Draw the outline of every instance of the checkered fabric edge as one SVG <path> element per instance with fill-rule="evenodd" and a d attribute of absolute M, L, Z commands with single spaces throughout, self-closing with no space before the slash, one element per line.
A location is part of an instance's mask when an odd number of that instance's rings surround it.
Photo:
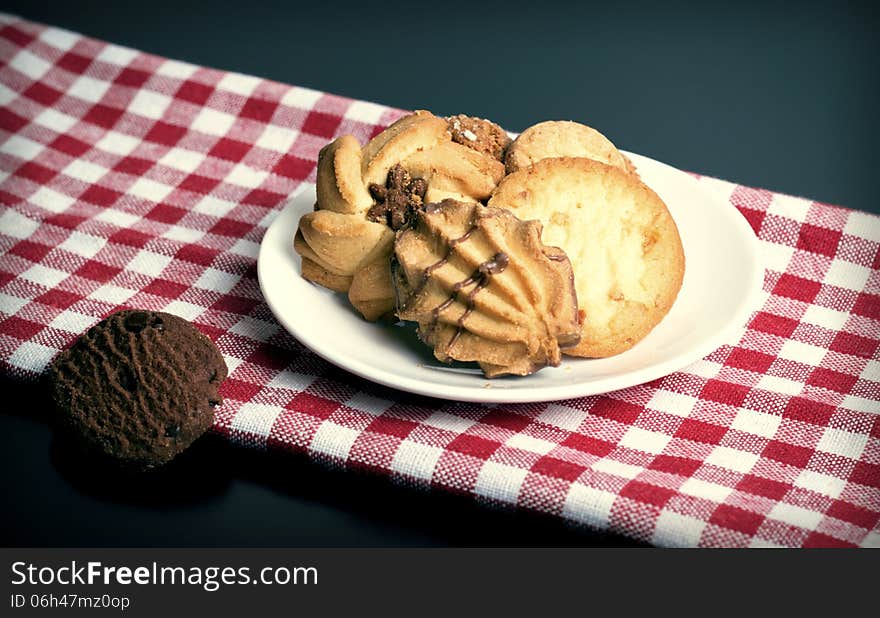
<path fill-rule="evenodd" d="M 332 137 L 350 132 L 364 142 L 404 112 L 379 105 L 170 60 L 0 14 L 0 369 L 22 380 L 39 376 L 57 353 L 103 316 L 124 306 L 165 311 L 188 318 L 217 343 L 230 369 L 213 430 L 235 444 L 306 454 L 331 466 L 372 471 L 406 485 L 466 494 L 485 504 L 532 510 L 663 546 L 880 546 L 880 217 L 701 176 L 703 186 L 741 211 L 757 234 L 767 268 L 761 305 L 739 336 L 684 370 L 643 385 L 605 395 L 541 404 L 489 405 L 450 402 L 405 394 L 355 378 L 310 353 L 277 324 L 262 299 L 254 270 L 261 235 L 299 184 L 314 181 L 317 152 Z"/>

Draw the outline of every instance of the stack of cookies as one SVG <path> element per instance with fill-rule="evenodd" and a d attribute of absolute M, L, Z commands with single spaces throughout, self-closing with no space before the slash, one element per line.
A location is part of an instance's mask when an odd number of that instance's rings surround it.
<path fill-rule="evenodd" d="M 562 355 L 600 358 L 624 352 L 646 336 L 669 311 L 681 286 L 685 259 L 677 227 L 660 197 L 641 181 L 632 162 L 598 131 L 576 122 L 544 122 L 528 128 L 514 141 L 491 121 L 460 115 L 443 119 L 423 110 L 402 118 L 363 146 L 351 135 L 338 138 L 322 149 L 318 160 L 316 209 L 302 217 L 294 241 L 306 279 L 345 294 L 366 320 L 395 319 L 417 322 L 419 334 L 440 361 L 476 361 L 487 376 L 524 375 L 561 362 Z"/>

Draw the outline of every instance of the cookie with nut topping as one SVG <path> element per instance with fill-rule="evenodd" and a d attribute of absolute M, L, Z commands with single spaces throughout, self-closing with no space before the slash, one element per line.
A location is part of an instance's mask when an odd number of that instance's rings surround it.
<path fill-rule="evenodd" d="M 485 119 L 460 114 L 447 118 L 448 127 L 451 133 L 452 141 L 488 155 L 502 162 L 504 161 L 506 152 L 512 141 L 506 132 L 498 125 Z"/>
<path fill-rule="evenodd" d="M 88 330 L 67 350 L 57 356 L 50 369 L 50 381 L 60 426 L 88 451 L 108 457 L 128 467 L 146 469 L 159 466 L 171 460 L 204 433 L 212 425 L 214 407 L 223 402 L 217 390 L 227 374 L 227 368 L 223 358 L 213 342 L 187 321 L 167 313 L 137 310 L 123 310 L 109 316 Z"/>

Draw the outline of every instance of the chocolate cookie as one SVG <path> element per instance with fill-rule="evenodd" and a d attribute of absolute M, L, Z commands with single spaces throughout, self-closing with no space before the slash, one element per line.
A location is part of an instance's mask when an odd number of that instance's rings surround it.
<path fill-rule="evenodd" d="M 188 322 L 174 315 L 154 311 L 124 310 L 113 314 L 91 328 L 53 362 L 50 373 L 53 395 L 61 424 L 87 448 L 137 468 L 150 468 L 166 463 L 186 448 L 209 428 L 213 419 L 213 407 L 222 402 L 217 389 L 227 374 L 225 362 L 213 342 Z"/>

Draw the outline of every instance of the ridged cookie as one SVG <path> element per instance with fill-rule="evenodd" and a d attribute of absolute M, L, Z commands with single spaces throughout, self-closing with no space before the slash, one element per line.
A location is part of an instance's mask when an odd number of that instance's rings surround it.
<path fill-rule="evenodd" d="M 542 160 L 505 177 L 492 196 L 488 206 L 511 209 L 520 219 L 539 219 L 544 225 L 543 242 L 560 247 L 572 261 L 582 321 L 581 341 L 576 347 L 566 349 L 564 353 L 587 357 L 606 357 L 625 351 L 647 335 L 669 311 L 681 286 L 685 265 L 685 259 L 677 227 L 661 198 L 635 176 L 615 167 L 585 158 L 553 158 Z"/>
<path fill-rule="evenodd" d="M 294 248 L 301 255 L 303 263 L 303 276 L 336 291 L 347 292 L 354 274 L 373 260 L 389 256 L 394 234 L 387 226 L 367 220 L 364 216 L 350 216 L 330 210 L 318 210 L 306 214 L 300 219 L 299 228 L 294 239 Z"/>
<path fill-rule="evenodd" d="M 455 360 L 478 362 L 487 377 L 530 374 L 547 365 L 556 366 L 561 362 L 561 348 L 578 341 L 577 305 L 570 262 L 558 249 L 545 246 L 541 240 L 541 224 L 537 221 L 522 221 L 507 210 L 490 208 L 477 204 L 446 200 L 438 204 L 430 204 L 418 214 L 416 225 L 398 233 L 395 242 L 396 265 L 393 278 L 397 295 L 397 314 L 401 319 L 418 322 L 420 338 L 434 349 L 435 357 L 444 362 Z"/>
<path fill-rule="evenodd" d="M 565 157 L 582 157 L 598 161 L 628 171 L 634 171 L 632 164 L 607 138 L 598 131 L 588 126 L 572 121 L 547 121 L 533 125 L 521 133 L 508 148 L 505 161 L 507 173 L 511 173 L 529 166 L 543 159 Z"/>
<path fill-rule="evenodd" d="M 329 210 L 344 214 L 363 214 L 372 206 L 373 201 L 361 176 L 362 149 L 358 141 L 353 135 L 343 135 L 327 145 L 319 151 L 316 185 L 317 203 L 322 210 Z"/>

